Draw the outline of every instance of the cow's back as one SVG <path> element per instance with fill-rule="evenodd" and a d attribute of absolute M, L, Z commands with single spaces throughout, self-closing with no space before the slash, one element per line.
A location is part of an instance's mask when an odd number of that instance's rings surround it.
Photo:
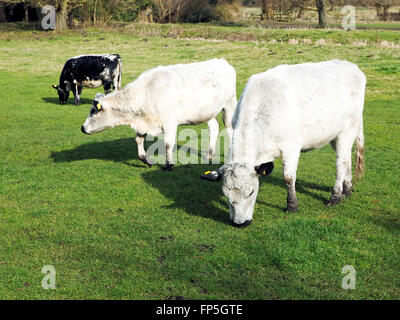
<path fill-rule="evenodd" d="M 234 96 L 236 96 L 236 74 L 234 69 L 224 59 L 214 59 L 208 61 L 196 63 L 159 67 L 146 72 L 131 85 L 135 91 L 138 86 L 142 86 L 145 93 L 144 99 L 142 103 L 147 106 L 147 110 L 158 113 L 163 117 L 171 117 L 177 120 L 179 124 L 190 123 L 198 123 L 206 121 L 213 117 L 220 112 L 226 102 Z"/>
<path fill-rule="evenodd" d="M 116 69 L 121 60 L 120 56 L 117 54 L 103 54 L 101 55 L 85 55 L 73 57 L 67 60 L 64 66 L 62 74 L 70 81 L 76 81 L 80 83 L 84 82 L 88 79 L 95 80 L 103 80 L 102 77 L 111 79 L 113 71 Z"/>
<path fill-rule="evenodd" d="M 258 122 L 260 126 L 267 128 L 267 132 L 273 132 L 276 141 L 284 143 L 292 142 L 301 144 L 303 150 L 311 149 L 322 146 L 334 138 L 342 131 L 348 130 L 354 126 L 358 126 L 362 115 L 366 78 L 356 65 L 346 61 L 333 60 L 319 63 L 308 63 L 296 65 L 282 65 L 252 77 L 248 83 L 246 95 L 242 99 L 240 108 L 246 108 L 247 112 L 243 110 L 241 117 L 248 118 L 246 122 Z"/>

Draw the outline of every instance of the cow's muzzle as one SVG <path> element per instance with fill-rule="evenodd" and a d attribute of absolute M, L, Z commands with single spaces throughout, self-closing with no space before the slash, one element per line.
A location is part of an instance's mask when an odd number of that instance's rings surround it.
<path fill-rule="evenodd" d="M 81 129 L 82 133 L 87 134 L 88 134 L 85 130 L 84 126 L 82 124 Z"/>
<path fill-rule="evenodd" d="M 244 228 L 248 226 L 252 223 L 252 220 L 247 220 L 244 222 L 240 224 L 235 223 L 233 220 L 230 220 L 231 225 L 232 225 L 237 228 Z"/>

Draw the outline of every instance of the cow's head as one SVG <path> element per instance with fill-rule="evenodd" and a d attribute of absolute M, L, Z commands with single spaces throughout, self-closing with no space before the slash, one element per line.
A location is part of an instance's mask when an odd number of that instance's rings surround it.
<path fill-rule="evenodd" d="M 102 103 L 100 98 L 99 100 L 93 100 L 92 106 L 90 110 L 90 113 L 85 122 L 81 127 L 81 131 L 86 134 L 90 134 L 100 132 L 107 129 L 115 127 L 116 125 L 120 123 L 121 119 L 115 115 L 110 108 L 105 108 Z"/>
<path fill-rule="evenodd" d="M 252 221 L 254 208 L 259 188 L 259 183 L 258 174 L 267 175 L 271 173 L 273 169 L 273 162 L 269 162 L 253 168 L 248 167 L 246 164 L 233 163 L 229 163 L 223 166 L 216 171 L 207 173 L 203 178 L 207 180 L 216 181 L 220 180 L 222 177 L 222 191 L 228 199 L 230 214 L 230 219 L 232 224 L 237 227 L 247 227 Z"/>
<path fill-rule="evenodd" d="M 59 100 L 61 105 L 65 105 L 67 102 L 69 95 L 69 91 L 66 89 L 64 89 L 57 85 L 53 84 L 52 86 L 56 91 L 57 89 L 58 97 L 59 95 Z"/>

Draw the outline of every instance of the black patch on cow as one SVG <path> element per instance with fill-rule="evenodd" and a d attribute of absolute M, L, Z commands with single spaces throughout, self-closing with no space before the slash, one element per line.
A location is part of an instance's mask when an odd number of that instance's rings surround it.
<path fill-rule="evenodd" d="M 100 106 L 99 108 L 99 102 L 97 100 L 93 100 L 92 107 L 90 111 L 90 116 L 92 116 L 98 113 L 103 109 L 101 105 Z"/>
<path fill-rule="evenodd" d="M 218 171 L 209 171 L 211 172 L 206 172 L 205 174 L 200 176 L 201 178 L 201 179 L 213 182 L 220 181 L 222 176 L 222 174 Z"/>
<path fill-rule="evenodd" d="M 271 174 L 274 168 L 274 166 L 273 162 L 267 162 L 269 163 L 264 163 L 259 166 L 256 166 L 255 169 L 258 175 L 259 174 L 265 176 Z"/>

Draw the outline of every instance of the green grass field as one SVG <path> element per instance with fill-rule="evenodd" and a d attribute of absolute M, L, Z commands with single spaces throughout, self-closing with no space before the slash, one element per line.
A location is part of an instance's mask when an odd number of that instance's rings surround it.
<path fill-rule="evenodd" d="M 0 299 L 381 299 L 400 299 L 400 202 L 399 197 L 400 85 L 400 49 L 380 48 L 374 44 L 358 47 L 350 44 L 353 39 L 400 41 L 400 34 L 393 31 L 359 31 L 281 30 L 253 31 L 266 37 L 264 42 L 183 40 L 168 38 L 168 30 L 186 30 L 188 37 L 197 33 L 233 35 L 252 31 L 233 27 L 149 26 L 164 30 L 159 35 L 146 33 L 142 24 L 120 32 L 90 30 L 59 35 L 50 32 L 3 30 L 0 35 L 0 173 Z M 173 172 L 163 172 L 159 166 L 148 169 L 138 160 L 133 130 L 122 126 L 88 137 L 79 131 L 88 114 L 96 90 L 83 89 L 83 105 L 76 107 L 71 103 L 61 106 L 51 85 L 57 82 L 65 60 L 74 55 L 104 52 L 119 53 L 123 59 L 123 84 L 131 82 L 143 71 L 156 66 L 204 60 L 223 56 L 235 67 L 238 75 L 237 87 L 239 96 L 249 76 L 280 64 L 333 59 L 347 59 L 359 65 L 368 78 L 364 118 L 366 141 L 366 173 L 364 179 L 356 184 L 351 198 L 334 207 L 326 207 L 335 179 L 335 154 L 328 146 L 302 155 L 299 163 L 297 187 L 300 211 L 296 214 L 285 213 L 286 191 L 281 174 L 281 160 L 275 161 L 275 170 L 269 178 L 262 178 L 252 226 L 245 229 L 237 229 L 229 225 L 229 212 L 219 184 L 211 184 L 198 178 L 203 172 L 218 165 L 177 165 Z M 343 45 L 307 45 L 267 44 L 269 39 L 311 38 L 339 39 Z M 54 265 L 57 273 L 57 290 L 44 290 L 41 286 L 44 265 Z M 344 290 L 341 286 L 344 265 L 353 265 L 357 273 L 356 290 Z"/>

